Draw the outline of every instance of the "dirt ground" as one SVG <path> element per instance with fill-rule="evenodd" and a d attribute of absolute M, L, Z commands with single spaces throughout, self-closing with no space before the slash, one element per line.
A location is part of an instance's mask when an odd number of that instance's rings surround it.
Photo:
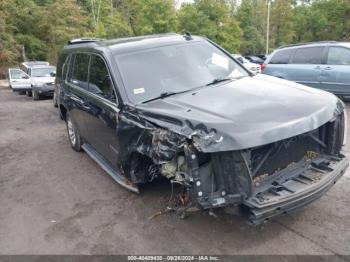
<path fill-rule="evenodd" d="M 141 195 L 136 195 L 127 191 L 114 182 L 97 164 L 84 153 L 76 153 L 71 149 L 68 141 L 64 122 L 59 119 L 57 109 L 53 107 L 51 100 L 33 101 L 31 98 L 12 92 L 3 80 L 0 84 L 0 254 L 218 254 L 323 254 L 350 255 L 350 172 L 349 170 L 325 196 L 298 212 L 280 217 L 266 224 L 256 227 L 248 225 L 245 219 L 238 217 L 229 218 L 221 216 L 216 218 L 206 213 L 196 213 L 183 220 L 174 214 L 168 214 L 149 219 L 153 214 L 164 208 L 169 195 L 170 185 L 165 182 L 158 182 L 143 188 Z"/>

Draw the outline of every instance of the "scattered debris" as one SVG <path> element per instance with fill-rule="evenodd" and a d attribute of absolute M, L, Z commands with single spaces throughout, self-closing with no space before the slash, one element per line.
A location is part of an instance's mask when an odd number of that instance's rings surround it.
<path fill-rule="evenodd" d="M 257 176 L 253 179 L 254 183 L 256 187 L 259 187 L 261 183 L 265 178 L 269 176 L 269 174 L 265 173 L 264 174 Z"/>
<path fill-rule="evenodd" d="M 306 151 L 304 158 L 306 160 L 311 160 L 316 158 L 319 157 L 319 153 L 312 151 Z"/>

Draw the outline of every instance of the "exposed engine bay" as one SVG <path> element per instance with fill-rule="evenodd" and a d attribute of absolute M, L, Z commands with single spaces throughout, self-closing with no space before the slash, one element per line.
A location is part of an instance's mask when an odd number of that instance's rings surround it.
<path fill-rule="evenodd" d="M 283 208 L 278 204 L 301 193 L 329 176 L 335 181 L 342 173 L 348 165 L 346 158 L 341 152 L 345 129 L 344 112 L 327 123 L 312 131 L 293 137 L 265 145 L 241 150 L 207 153 L 201 152 L 199 148 L 189 140 L 178 137 L 174 139 L 163 139 L 170 134 L 163 130 L 158 130 L 153 134 L 152 141 L 153 149 L 147 151 L 148 155 L 138 155 L 134 157 L 135 164 L 132 169 L 130 180 L 136 183 L 150 182 L 160 176 L 164 176 L 174 183 L 182 185 L 190 196 L 191 206 L 195 205 L 201 208 L 206 209 L 242 204 L 249 209 L 249 218 L 252 223 L 258 224 L 279 213 L 283 213 L 305 204 L 311 200 L 303 198 L 295 203 Z M 339 162 L 342 170 L 336 176 L 328 175 L 338 168 Z M 168 155 L 159 155 L 166 147 Z M 170 161 L 164 161 L 167 156 Z M 168 148 L 173 148 L 169 152 Z"/>

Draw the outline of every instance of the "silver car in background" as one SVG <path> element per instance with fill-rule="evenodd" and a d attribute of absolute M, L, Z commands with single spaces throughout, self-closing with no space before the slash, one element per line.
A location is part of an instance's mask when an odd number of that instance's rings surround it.
<path fill-rule="evenodd" d="M 339 96 L 350 96 L 350 43 L 330 41 L 313 43 L 291 45 L 278 48 L 268 57 L 263 66 L 263 73 L 269 75 L 293 81 L 298 83 L 330 92 Z"/>
<path fill-rule="evenodd" d="M 51 65 L 46 61 L 28 61 L 21 64 L 21 69 L 30 77 L 30 81 L 31 85 L 30 88 L 25 90 L 27 95 L 28 96 L 32 96 L 34 100 L 38 100 L 42 96 L 47 96 L 52 97 L 54 92 L 54 86 L 56 71 L 56 67 Z"/>
<path fill-rule="evenodd" d="M 232 56 L 246 68 L 255 74 L 261 73 L 261 68 L 259 64 L 252 63 L 244 57 L 242 55 L 238 54 L 232 54 Z"/>
<path fill-rule="evenodd" d="M 31 90 L 31 81 L 29 75 L 28 75 L 20 69 L 18 68 L 9 68 L 8 72 L 9 76 L 9 82 L 10 86 L 13 91 L 25 92 L 29 90 Z"/>

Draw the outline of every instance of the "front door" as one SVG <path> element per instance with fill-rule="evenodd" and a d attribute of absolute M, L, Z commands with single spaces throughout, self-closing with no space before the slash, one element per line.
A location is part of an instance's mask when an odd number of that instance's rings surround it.
<path fill-rule="evenodd" d="M 87 139 L 91 146 L 93 146 L 105 159 L 109 161 L 112 166 L 116 168 L 118 167 L 119 150 L 119 146 L 117 134 L 118 122 L 117 118 L 119 111 L 115 92 L 107 65 L 101 56 L 92 54 L 91 57 L 89 73 L 89 94 L 87 98 L 87 103 L 90 109 L 87 121 Z"/>
<path fill-rule="evenodd" d="M 14 91 L 19 90 L 29 90 L 31 87 L 30 77 L 23 71 L 21 69 L 15 68 L 10 68 L 9 71 L 9 78 L 10 86 Z"/>
<path fill-rule="evenodd" d="M 326 64 L 322 68 L 322 88 L 330 92 L 340 95 L 350 95 L 350 49 L 343 47 L 329 47 Z"/>

